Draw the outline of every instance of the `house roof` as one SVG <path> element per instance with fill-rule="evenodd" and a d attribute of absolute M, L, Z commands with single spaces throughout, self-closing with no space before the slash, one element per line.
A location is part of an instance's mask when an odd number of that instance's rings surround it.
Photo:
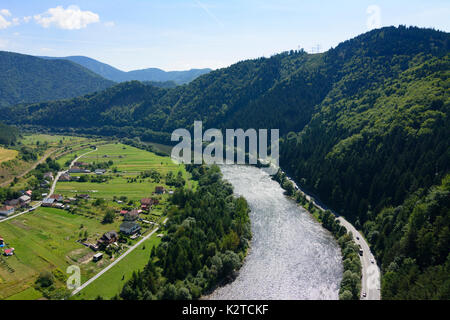
<path fill-rule="evenodd" d="M 44 205 L 45 204 L 53 204 L 55 201 L 55 199 L 51 198 L 46 198 L 42 201 Z"/>
<path fill-rule="evenodd" d="M 49 197 L 52 199 L 58 199 L 62 197 L 62 196 L 58 194 L 54 194 Z"/>
<path fill-rule="evenodd" d="M 118 236 L 117 232 L 113 231 L 108 231 L 110 232 L 107 232 L 102 236 L 109 240 L 113 239 L 114 238 L 118 238 Z"/>
<path fill-rule="evenodd" d="M 134 228 L 137 227 L 135 226 L 140 227 L 137 223 L 129 221 L 127 221 L 123 222 L 120 226 L 120 229 L 123 230 L 129 230 Z"/>
<path fill-rule="evenodd" d="M 0 211 L 9 211 L 15 208 L 11 206 L 6 205 L 8 206 L 4 206 L 0 208 Z"/>
<path fill-rule="evenodd" d="M 142 198 L 144 199 L 140 199 L 142 200 L 140 201 L 142 205 L 151 205 L 153 202 L 153 200 L 149 198 Z"/>
<path fill-rule="evenodd" d="M 31 199 L 28 195 L 24 195 L 20 197 L 19 200 L 23 201 L 24 202 L 31 200 Z"/>

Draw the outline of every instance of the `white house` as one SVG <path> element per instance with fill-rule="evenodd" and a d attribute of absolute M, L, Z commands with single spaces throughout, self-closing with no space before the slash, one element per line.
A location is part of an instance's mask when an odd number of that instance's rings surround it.
<path fill-rule="evenodd" d="M 0 215 L 5 216 L 9 216 L 13 214 L 15 210 L 14 207 L 10 206 L 4 206 L 0 208 Z"/>

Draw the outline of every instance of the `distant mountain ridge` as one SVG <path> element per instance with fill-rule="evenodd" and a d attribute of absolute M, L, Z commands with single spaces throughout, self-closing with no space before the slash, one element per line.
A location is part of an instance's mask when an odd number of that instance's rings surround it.
<path fill-rule="evenodd" d="M 207 73 L 211 72 L 212 70 L 208 68 L 204 69 L 194 69 L 183 71 L 166 71 L 156 68 L 151 68 L 126 72 L 113 67 L 109 65 L 91 58 L 83 56 L 70 56 L 66 57 L 39 57 L 44 59 L 59 60 L 68 60 L 76 63 L 107 79 L 117 82 L 123 82 L 136 80 L 138 81 L 161 82 L 167 82 L 172 81 L 179 85 L 188 83 L 200 76 Z"/>
<path fill-rule="evenodd" d="M 78 64 L 65 60 L 50 61 L 33 56 L 20 54 L 11 52 L 0 51 L 0 108 L 22 103 L 30 103 L 61 99 L 73 98 L 74 97 L 103 90 L 114 85 L 114 82 L 106 79 L 86 68 Z"/>

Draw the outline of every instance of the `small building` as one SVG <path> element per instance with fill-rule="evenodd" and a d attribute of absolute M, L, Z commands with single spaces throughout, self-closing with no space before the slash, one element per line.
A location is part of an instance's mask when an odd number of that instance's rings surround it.
<path fill-rule="evenodd" d="M 26 205 L 30 203 L 31 201 L 31 200 L 30 196 L 26 195 L 24 195 L 20 197 L 19 200 L 22 205 Z"/>
<path fill-rule="evenodd" d="M 15 208 L 11 206 L 4 206 L 0 208 L 0 215 L 5 216 L 6 216 L 6 217 L 11 215 L 14 214 L 15 210 Z"/>
<path fill-rule="evenodd" d="M 139 211 L 135 209 L 131 211 L 130 211 L 124 215 L 124 221 L 134 221 L 138 219 L 139 217 Z"/>
<path fill-rule="evenodd" d="M 67 182 L 71 181 L 71 176 L 67 173 L 65 173 L 61 175 L 58 181 L 63 182 Z"/>
<path fill-rule="evenodd" d="M 4 239 L 0 237 L 0 248 L 3 248 L 5 244 L 4 243 Z"/>
<path fill-rule="evenodd" d="M 47 181 L 53 181 L 54 177 L 52 172 L 48 172 L 43 175 L 43 179 Z"/>
<path fill-rule="evenodd" d="M 9 248 L 11 249 L 5 249 L 4 251 L 4 255 L 6 256 L 10 256 L 14 255 L 14 251 L 15 249 L 13 248 Z"/>
<path fill-rule="evenodd" d="M 62 201 L 64 200 L 62 199 L 64 199 L 62 195 L 58 194 L 54 194 L 52 195 L 48 198 L 54 199 L 54 200 L 59 202 Z"/>
<path fill-rule="evenodd" d="M 81 168 L 77 166 L 74 166 L 69 169 L 69 173 L 81 173 L 82 171 L 82 169 Z"/>
<path fill-rule="evenodd" d="M 104 169 L 96 169 L 95 172 L 96 175 L 102 175 L 106 173 L 106 170 Z"/>
<path fill-rule="evenodd" d="M 103 253 L 96 253 L 93 257 L 93 262 L 96 262 L 102 259 L 103 255 Z"/>
<path fill-rule="evenodd" d="M 136 233 L 140 231 L 141 227 L 140 225 L 135 222 L 129 221 L 124 221 L 120 226 L 120 232 L 121 232 L 127 235 L 131 235 Z"/>
<path fill-rule="evenodd" d="M 84 167 L 89 165 L 88 163 L 82 162 L 74 162 L 74 167 Z"/>
<path fill-rule="evenodd" d="M 140 200 L 141 204 L 141 209 L 146 211 L 151 210 L 152 206 L 154 205 L 156 201 L 154 199 L 148 198 L 144 198 Z"/>
<path fill-rule="evenodd" d="M 45 198 L 44 200 L 43 198 L 42 205 L 44 207 L 52 207 L 55 202 L 55 199 L 51 198 Z"/>
<path fill-rule="evenodd" d="M 165 188 L 162 186 L 156 186 L 155 189 L 155 193 L 158 194 L 164 194 L 165 192 Z"/>
<path fill-rule="evenodd" d="M 26 195 L 30 197 L 32 196 L 32 190 L 28 190 L 25 192 L 25 196 Z"/>
<path fill-rule="evenodd" d="M 11 199 L 13 200 L 9 200 L 5 202 L 6 207 L 7 206 L 10 206 L 15 208 L 20 207 L 20 200 L 18 199 Z"/>
<path fill-rule="evenodd" d="M 57 202 L 59 203 L 54 203 L 53 206 L 54 208 L 59 209 L 64 209 L 64 204 L 62 203 Z"/>
<path fill-rule="evenodd" d="M 118 241 L 119 237 L 119 235 L 114 231 L 109 231 L 111 232 L 106 232 L 98 241 L 97 245 L 100 246 L 106 246 L 110 244 Z"/>
<path fill-rule="evenodd" d="M 120 213 L 120 215 L 126 215 L 128 212 L 128 210 L 121 210 Z"/>

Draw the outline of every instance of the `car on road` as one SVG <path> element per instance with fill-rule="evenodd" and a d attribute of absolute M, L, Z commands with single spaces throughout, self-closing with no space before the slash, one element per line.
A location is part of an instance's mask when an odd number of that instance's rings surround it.
<path fill-rule="evenodd" d="M 372 259 L 369 261 L 373 264 L 374 264 L 374 260 Z"/>
<path fill-rule="evenodd" d="M 355 238 L 358 240 L 360 240 L 358 236 Z"/>
<path fill-rule="evenodd" d="M 365 298 L 367 296 L 366 292 L 363 292 L 362 296 Z"/>

